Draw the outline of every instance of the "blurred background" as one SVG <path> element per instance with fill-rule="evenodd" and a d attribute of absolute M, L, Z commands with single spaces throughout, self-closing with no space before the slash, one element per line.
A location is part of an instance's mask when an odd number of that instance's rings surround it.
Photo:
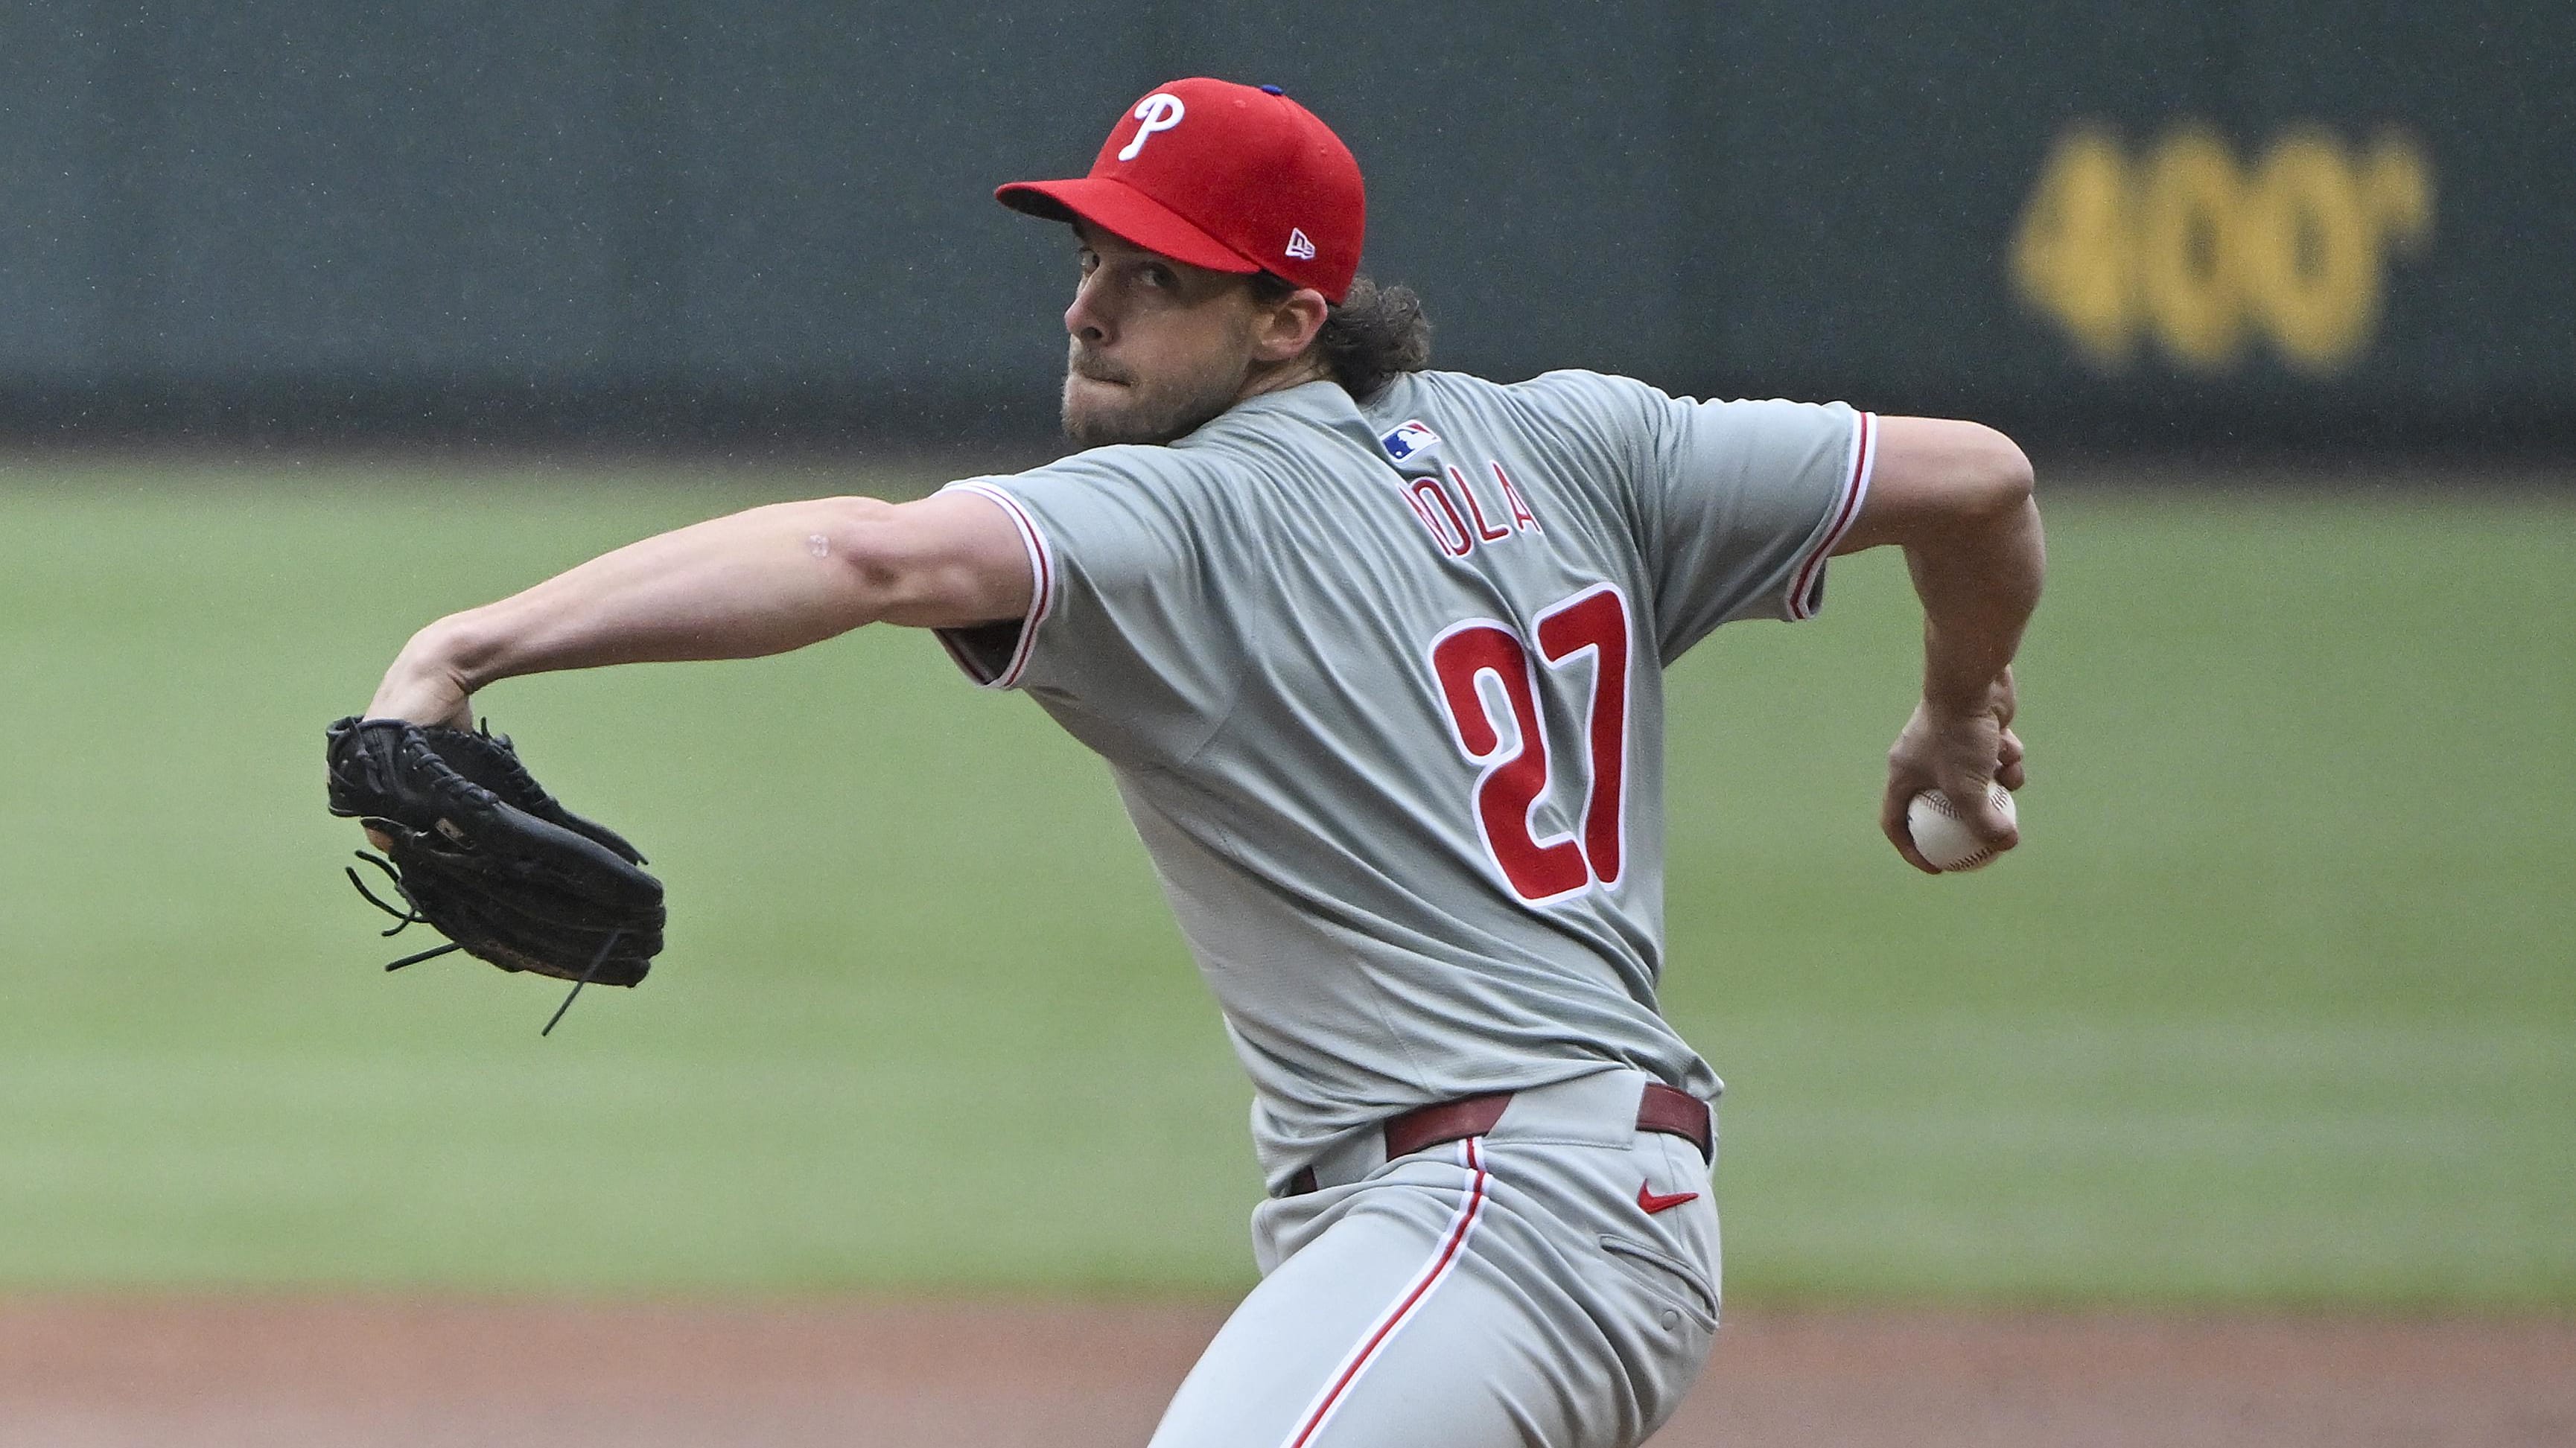
<path fill-rule="evenodd" d="M 2576 1432 L 2576 436 L 2576 9 L 2532 3 L 1781 6 L 681 3 L 146 3 L 0 3 L 0 827 L 0 1426 L 29 1442 L 232 1441 L 171 1404 L 267 1404 L 242 1441 L 515 1442 L 498 1426 L 279 1416 L 292 1372 L 220 1357 L 303 1311 L 298 1363 L 484 1327 L 312 1328 L 314 1304 L 1003 1304 L 1179 1304 L 1168 1371 L 1250 1280 L 1248 1094 L 1101 769 L 1022 700 L 976 696 L 923 637 L 865 633 L 779 660 L 512 681 L 480 701 L 559 794 L 638 839 L 672 890 L 671 950 L 635 993 L 591 992 L 547 1041 L 553 986 L 446 960 L 402 973 L 339 873 L 356 832 L 321 811 L 321 726 L 358 708 L 409 631 L 644 534 L 770 499 L 854 490 L 893 497 L 1051 457 L 1069 241 L 988 199 L 1002 180 L 1080 174 L 1123 104 L 1179 74 L 1278 83 L 1341 131 L 1371 181 L 1368 271 L 1424 295 L 1442 364 L 1508 380 L 1567 365 L 1631 372 L 1678 393 L 1826 398 L 1992 421 L 2037 460 L 2054 567 L 2024 659 L 2025 849 L 1979 876 L 1921 879 L 1874 832 L 1881 755 L 1911 702 L 1917 623 L 1899 559 L 1845 559 L 1819 623 L 1724 630 L 1674 672 L 1670 1013 L 1729 1080 L 1719 1184 L 1741 1371 L 1758 1375 L 1764 1322 L 1835 1322 L 1892 1362 L 1872 1323 L 2257 1322 L 2313 1345 L 2359 1324 L 2509 1326 L 2515 1370 L 2451 1402 L 2392 1366 L 2508 1360 L 2406 1340 L 2336 1382 L 2402 1381 L 2433 1441 L 2563 1441 Z M 776 1418 L 705 1420 L 675 1441 L 809 1441 Z M 135 1340 L 223 1370 L 163 1381 L 116 1355 Z M 614 1316 L 539 1331 L 529 1357 L 637 1330 Z M 2171 1441 L 2292 1441 L 2225 1411 Z M 1152 1421 L 1153 1385 L 1098 1418 L 1106 1442 Z M 1093 1331 L 1062 1316 L 1018 1341 L 1040 1357 Z M 1782 1441 L 1866 1441 L 1780 1409 Z"/>
<path fill-rule="evenodd" d="M 2576 415 L 2576 217 L 2567 8 L 2497 0 L 2419 6 L 2175 1 L 2100 20 L 1995 0 L 1860 7 L 1629 5 L 1060 4 L 971 7 L 655 0 L 374 7 L 259 1 L 0 6 L 6 126 L 0 399 L 18 436 L 588 438 L 619 445 L 1045 436 L 1068 252 L 1060 233 L 995 211 L 997 181 L 1081 172 L 1118 109 L 1157 81 L 1197 70 L 1270 78 L 1323 114 L 1350 142 L 1371 180 L 1370 270 L 1419 288 L 1440 324 L 1443 362 L 1504 377 L 1569 365 L 1629 370 L 1696 393 L 1854 394 L 1886 408 L 1975 413 L 2044 443 L 2564 447 Z"/>

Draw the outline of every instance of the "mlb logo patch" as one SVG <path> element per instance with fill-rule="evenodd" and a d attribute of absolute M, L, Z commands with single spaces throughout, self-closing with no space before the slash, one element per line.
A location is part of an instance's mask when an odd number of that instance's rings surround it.
<path fill-rule="evenodd" d="M 1423 423 L 1417 420 L 1409 420 L 1381 438 L 1381 444 L 1392 460 L 1404 461 L 1423 449 L 1437 446 L 1441 439 Z"/>

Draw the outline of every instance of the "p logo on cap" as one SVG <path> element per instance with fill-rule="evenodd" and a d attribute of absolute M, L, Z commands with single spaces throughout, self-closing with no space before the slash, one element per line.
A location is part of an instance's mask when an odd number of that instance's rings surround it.
<path fill-rule="evenodd" d="M 1051 219 L 1083 221 L 1129 242 L 1194 266 L 1240 275 L 1267 271 L 1338 304 L 1347 297 L 1359 264 L 1366 215 L 1363 178 L 1348 149 L 1321 120 L 1278 89 L 1195 77 L 1166 82 L 1120 112 L 1085 178 L 1004 184 L 994 194 L 1006 206 Z"/>
<path fill-rule="evenodd" d="M 1131 115 L 1141 123 L 1135 135 L 1117 155 L 1121 162 L 1134 161 L 1142 151 L 1151 135 L 1176 127 L 1186 115 L 1186 107 L 1180 99 L 1166 92 L 1158 92 L 1148 96 L 1135 107 Z"/>

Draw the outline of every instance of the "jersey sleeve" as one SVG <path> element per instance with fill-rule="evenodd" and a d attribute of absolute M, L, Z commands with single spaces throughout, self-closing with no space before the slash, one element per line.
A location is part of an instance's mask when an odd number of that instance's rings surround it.
<path fill-rule="evenodd" d="M 1878 419 L 1840 403 L 1810 404 L 1785 401 L 1696 401 L 1635 384 L 1640 394 L 1633 499 L 1644 565 L 1654 584 L 1657 629 L 1663 657 L 1668 663 L 1720 624 L 1746 618 L 1807 619 L 1821 608 L 1827 558 L 1857 517 L 1867 493 Z"/>
<path fill-rule="evenodd" d="M 1218 646 L 1208 622 L 1217 603 L 1208 584 L 1198 480 L 1169 450 L 1106 447 L 1015 476 L 968 479 L 948 486 L 988 498 L 1008 514 L 1029 554 L 1034 584 L 1029 612 L 1020 620 L 937 632 L 945 648 L 972 680 L 988 688 L 1026 690 L 1053 710 L 1080 739 L 1114 760 L 1149 762 L 1154 756 L 1187 752 L 1222 715 L 1238 668 Z"/>

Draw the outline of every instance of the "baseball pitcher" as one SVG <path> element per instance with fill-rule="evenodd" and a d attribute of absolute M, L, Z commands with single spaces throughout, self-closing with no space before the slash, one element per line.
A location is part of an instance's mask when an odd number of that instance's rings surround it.
<path fill-rule="evenodd" d="M 1663 670 L 1722 623 L 1814 616 L 1834 554 L 1901 545 L 1925 613 L 1923 694 L 1891 750 L 1880 826 L 1901 856 L 1927 870 L 1903 823 L 1910 798 L 1937 787 L 1995 849 L 2017 842 L 1986 786 L 2022 783 L 2010 662 L 2039 593 L 2044 555 L 2029 466 L 2013 443 L 1980 425 L 1780 401 L 1695 402 L 1626 378 L 1568 370 L 1509 385 L 1427 368 L 1428 330 L 1413 294 L 1359 277 L 1365 206 L 1360 168 L 1331 129 L 1279 90 L 1197 78 L 1165 84 L 1122 113 L 1085 178 L 1002 186 L 1003 205 L 1068 225 L 1078 264 L 1061 413 L 1078 453 L 1023 474 L 966 479 L 916 503 L 837 498 L 759 508 L 633 544 L 499 602 L 429 624 L 398 655 L 364 719 L 464 730 L 481 687 L 541 670 L 780 653 L 874 622 L 931 629 L 975 683 L 1025 693 L 1107 762 L 1255 1090 L 1251 1131 L 1270 1191 L 1251 1224 L 1262 1277 L 1178 1392 L 1153 1442 L 1165 1448 L 1636 1445 L 1668 1418 L 1705 1362 L 1720 1315 L 1718 1222 L 1710 1192 L 1719 1078 L 1658 1014 L 1665 874 Z"/>

